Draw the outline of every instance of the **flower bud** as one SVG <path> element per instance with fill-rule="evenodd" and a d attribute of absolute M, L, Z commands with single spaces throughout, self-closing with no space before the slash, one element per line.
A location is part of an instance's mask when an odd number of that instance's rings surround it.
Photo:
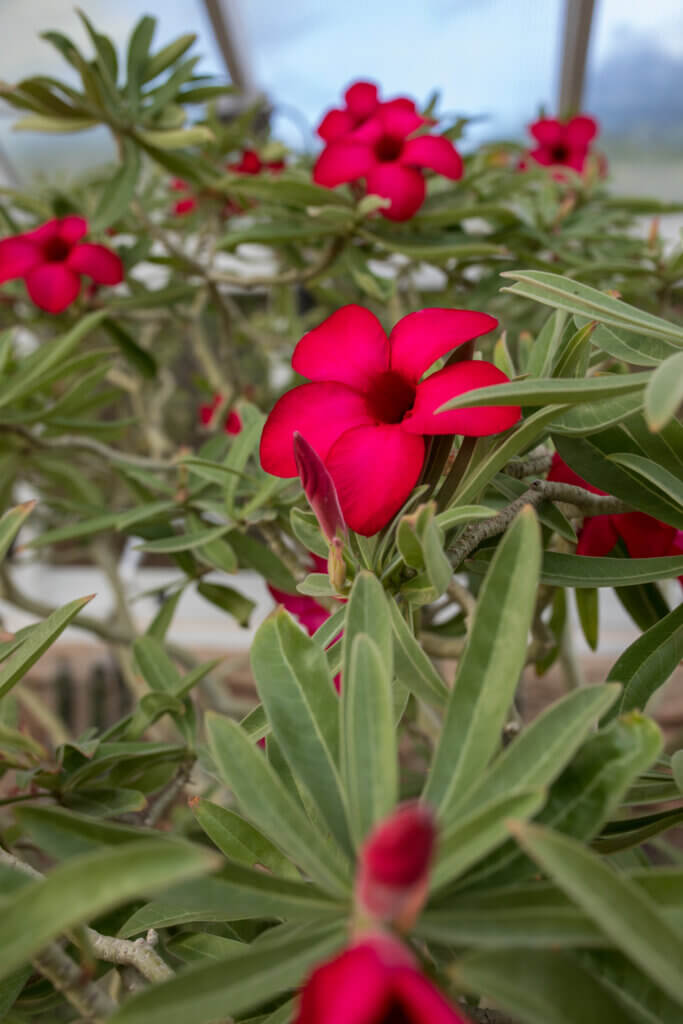
<path fill-rule="evenodd" d="M 356 883 L 356 903 L 361 914 L 370 916 L 376 920 L 390 923 L 400 930 L 409 931 L 420 912 L 427 896 L 430 867 L 436 840 L 436 826 L 433 813 L 429 807 L 416 801 L 402 805 L 387 819 L 376 827 L 365 842 L 360 854 Z"/>
<path fill-rule="evenodd" d="M 340 537 L 336 537 L 331 540 L 330 546 L 327 567 L 329 578 L 332 585 L 338 592 L 341 592 L 346 578 L 346 565 L 343 555 L 343 543 Z"/>
<path fill-rule="evenodd" d="M 335 536 L 346 536 L 346 526 L 333 480 L 328 470 L 315 450 L 299 432 L 295 432 L 293 438 L 294 456 L 299 476 L 308 501 L 328 542 L 333 543 Z"/>

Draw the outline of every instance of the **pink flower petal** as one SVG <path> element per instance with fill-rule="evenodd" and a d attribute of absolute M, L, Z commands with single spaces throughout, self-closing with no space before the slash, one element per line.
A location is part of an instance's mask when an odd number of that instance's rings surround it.
<path fill-rule="evenodd" d="M 676 537 L 676 528 L 658 520 L 651 516 L 637 511 L 611 516 L 612 525 L 625 543 L 630 556 L 634 558 L 663 557 L 667 555 Z"/>
<path fill-rule="evenodd" d="M 574 486 L 581 487 L 595 494 L 603 495 L 607 493 L 589 483 L 582 478 L 564 462 L 560 455 L 556 452 L 553 456 L 551 468 L 547 475 L 547 480 L 570 484 Z"/>
<path fill-rule="evenodd" d="M 381 104 L 378 115 L 385 133 L 405 138 L 427 123 L 427 119 L 423 118 L 417 111 L 414 105 L 409 106 L 403 98 Z"/>
<path fill-rule="evenodd" d="M 451 141 L 443 136 L 421 135 L 406 141 L 400 160 L 403 165 L 427 168 L 452 180 L 456 180 L 463 176 L 463 161 Z"/>
<path fill-rule="evenodd" d="M 564 141 L 565 135 L 565 126 L 556 119 L 552 118 L 545 118 L 537 121 L 533 124 L 529 126 L 529 131 L 534 138 L 543 146 L 551 147 L 559 144 Z"/>
<path fill-rule="evenodd" d="M 309 635 L 313 635 L 320 626 L 329 618 L 331 613 L 325 608 L 320 605 L 311 597 L 299 594 L 293 595 L 268 585 L 268 589 L 276 602 L 281 605 L 293 616 L 299 621 Z"/>
<path fill-rule="evenodd" d="M 327 112 L 316 129 L 317 133 L 324 141 L 328 142 L 347 134 L 354 128 L 355 123 L 351 115 L 346 110 L 338 109 L 333 109 Z"/>
<path fill-rule="evenodd" d="M 516 406 L 486 406 L 455 409 L 437 415 L 436 410 L 450 399 L 476 389 L 509 382 L 507 376 L 491 363 L 479 360 L 458 362 L 431 375 L 417 385 L 415 403 L 401 425 L 403 429 L 415 434 L 459 434 L 472 437 L 487 436 L 507 430 L 519 420 L 522 411 Z"/>
<path fill-rule="evenodd" d="M 391 991 L 390 986 L 391 972 L 384 967 L 370 943 L 363 943 L 346 951 L 339 956 L 314 971 L 303 990 L 298 1014 L 295 1019 L 295 1024 L 379 1024 L 389 1007 Z"/>
<path fill-rule="evenodd" d="M 173 207 L 173 212 L 175 216 L 182 216 L 187 215 L 197 209 L 198 205 L 198 201 L 194 198 L 186 198 L 176 202 Z"/>
<path fill-rule="evenodd" d="M 424 442 L 422 438 L 403 432 L 400 424 L 361 426 L 345 431 L 331 447 L 325 461 L 335 483 L 345 521 L 350 528 L 365 536 L 372 536 L 390 521 L 409 496 L 420 474 L 424 460 Z"/>
<path fill-rule="evenodd" d="M 392 330 L 389 341 L 391 370 L 395 370 L 413 382 L 417 382 L 421 376 L 436 360 L 462 344 L 489 332 L 498 326 L 498 321 L 488 314 L 468 310 L 432 308 L 409 314 L 401 319 Z"/>
<path fill-rule="evenodd" d="M 528 152 L 529 157 L 539 164 L 545 166 L 550 166 L 555 163 L 552 152 L 550 149 L 544 146 L 540 146 Z"/>
<path fill-rule="evenodd" d="M 378 104 L 378 91 L 377 86 L 370 82 L 358 81 L 347 89 L 344 96 L 348 111 L 356 121 L 363 120 L 372 115 Z"/>
<path fill-rule="evenodd" d="M 61 222 L 55 218 L 29 232 L 25 233 L 22 237 L 41 245 L 60 237 L 60 226 Z"/>
<path fill-rule="evenodd" d="M 39 308 L 54 314 L 60 313 L 74 301 L 80 292 L 80 279 L 77 274 L 62 263 L 49 263 L 35 267 L 29 271 L 25 279 L 27 290 L 32 300 Z"/>
<path fill-rule="evenodd" d="M 260 448 L 261 463 L 265 471 L 279 477 L 293 477 L 297 475 L 293 446 L 293 435 L 297 430 L 313 447 L 324 461 L 331 447 L 343 433 L 355 427 L 373 422 L 368 413 L 365 400 L 362 395 L 341 383 L 333 382 L 316 382 L 296 387 L 280 398 L 269 415 L 262 434 Z"/>
<path fill-rule="evenodd" d="M 392 987 L 397 997 L 396 1002 L 402 1008 L 404 1019 L 424 1024 L 468 1024 L 466 1018 L 458 1013 L 432 984 L 416 970 L 409 967 L 403 967 L 393 970 Z"/>
<path fill-rule="evenodd" d="M 367 174 L 367 190 L 369 194 L 375 194 L 392 200 L 390 208 L 381 211 L 386 218 L 397 221 L 407 220 L 415 214 L 424 201 L 426 190 L 424 179 L 418 170 L 391 162 L 376 164 Z"/>
<path fill-rule="evenodd" d="M 98 284 L 107 285 L 117 285 L 123 280 L 123 267 L 120 257 L 113 251 L 102 245 L 89 243 L 83 243 L 75 246 L 71 251 L 67 259 L 67 266 L 75 272 L 89 276 Z"/>
<path fill-rule="evenodd" d="M 371 149 L 366 145 L 362 143 L 337 139 L 330 142 L 319 156 L 313 170 L 313 178 L 316 183 L 328 187 L 336 187 L 337 185 L 353 181 L 365 176 L 372 165 L 373 160 Z"/>
<path fill-rule="evenodd" d="M 338 381 L 361 391 L 366 391 L 371 378 L 387 370 L 389 366 L 389 342 L 381 323 L 371 311 L 358 305 L 352 304 L 340 308 L 317 327 L 308 332 L 297 344 L 292 359 L 292 367 L 298 373 L 312 380 Z"/>
<path fill-rule="evenodd" d="M 580 147 L 587 148 L 590 143 L 598 133 L 598 126 L 596 122 L 593 118 L 584 115 L 580 115 L 571 119 L 566 126 L 566 140 L 569 147 Z"/>
<path fill-rule="evenodd" d="M 59 222 L 59 237 L 68 244 L 74 244 L 80 240 L 88 231 L 88 222 L 82 217 L 73 215 L 62 218 Z"/>
<path fill-rule="evenodd" d="M 224 427 L 224 432 L 230 435 L 238 435 L 242 429 L 242 421 L 240 416 L 236 411 L 232 410 L 229 413 L 226 419 Z"/>
<path fill-rule="evenodd" d="M 612 517 L 608 515 L 600 515 L 587 518 L 580 532 L 576 553 L 579 555 L 601 557 L 609 555 L 619 539 L 618 535 L 612 524 Z"/>
<path fill-rule="evenodd" d="M 0 283 L 14 278 L 23 277 L 30 270 L 41 262 L 41 252 L 38 246 L 27 240 L 22 236 L 3 239 L 0 243 Z"/>

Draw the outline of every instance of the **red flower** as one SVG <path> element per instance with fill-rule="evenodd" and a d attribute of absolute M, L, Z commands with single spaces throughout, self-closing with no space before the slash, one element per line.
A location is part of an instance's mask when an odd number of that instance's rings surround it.
<path fill-rule="evenodd" d="M 199 411 L 200 422 L 204 426 L 211 427 L 215 413 L 222 400 L 222 395 L 216 394 L 210 403 L 201 405 Z M 240 433 L 242 429 L 242 421 L 237 411 L 231 410 L 225 419 L 223 426 L 224 432 L 231 435 L 236 435 Z"/>
<path fill-rule="evenodd" d="M 437 415 L 435 411 L 449 399 L 474 389 L 507 381 L 507 377 L 490 362 L 476 360 L 460 361 L 420 380 L 435 361 L 458 346 L 492 330 L 498 322 L 486 314 L 466 310 L 428 309 L 405 316 L 387 337 L 378 319 L 368 310 L 355 304 L 341 308 L 300 340 L 291 359 L 294 370 L 313 381 L 294 388 L 277 401 L 263 429 L 260 451 L 263 469 L 279 477 L 297 476 L 293 447 L 293 432 L 298 431 L 313 447 L 331 473 L 347 526 L 369 537 L 387 524 L 407 499 L 419 477 L 425 459 L 425 434 L 487 436 L 509 429 L 520 417 L 520 408 L 490 406 L 458 409 Z"/>
<path fill-rule="evenodd" d="M 344 111 L 330 111 L 317 130 L 328 143 L 314 165 L 313 178 L 320 185 L 331 187 L 365 178 L 368 193 L 379 195 L 392 201 L 390 207 L 381 211 L 386 218 L 399 221 L 410 219 L 423 203 L 426 193 L 423 169 L 427 168 L 452 180 L 458 180 L 463 174 L 462 159 L 450 140 L 442 136 L 425 134 L 413 136 L 418 129 L 431 122 L 419 114 L 411 100 L 399 99 L 382 103 L 377 101 L 376 88 L 368 83 L 358 83 L 346 93 L 348 108 Z"/>
<path fill-rule="evenodd" d="M 176 201 L 173 207 L 173 213 L 177 216 L 182 216 L 193 212 L 198 206 L 198 201 L 196 197 L 190 195 Z M 191 192 L 191 187 L 189 183 L 184 180 L 179 178 L 174 178 L 171 183 L 170 188 L 175 191 L 184 192 Z"/>
<path fill-rule="evenodd" d="M 383 103 L 379 100 L 378 87 L 371 82 L 358 81 L 349 87 L 344 94 L 345 106 L 328 111 L 316 129 L 317 133 L 324 141 L 328 142 L 353 132 L 360 127 L 383 106 L 397 106 L 415 114 L 417 113 L 415 103 L 408 98 L 399 98 Z M 422 123 L 427 123 L 425 118 Z"/>
<path fill-rule="evenodd" d="M 576 554 L 596 557 L 607 556 L 621 539 L 624 543 L 631 558 L 639 558 L 675 556 L 683 553 L 683 532 L 640 511 L 626 512 L 628 513 L 601 515 L 586 517 L 579 536 Z M 547 479 L 584 488 L 595 494 L 603 495 L 607 493 L 585 481 L 577 474 L 555 453 Z M 679 579 L 683 586 L 683 575 Z"/>
<path fill-rule="evenodd" d="M 86 275 L 100 285 L 115 285 L 123 281 L 123 266 L 118 255 L 105 246 L 80 241 L 88 230 L 88 222 L 80 216 L 69 216 L 51 220 L 34 230 L 0 241 L 0 283 L 15 278 L 23 278 L 29 295 L 37 307 L 54 314 L 62 312 L 77 298 L 81 288 L 81 276 Z"/>
<path fill-rule="evenodd" d="M 273 173 L 277 173 L 285 168 L 285 163 L 283 160 L 271 161 L 262 161 L 258 153 L 255 150 L 245 149 L 242 153 L 240 160 L 227 165 L 228 169 L 237 173 L 252 175 L 257 175 L 264 171 L 269 171 Z"/>
<path fill-rule="evenodd" d="M 443 996 L 419 971 L 411 954 L 395 939 L 377 934 L 369 937 L 348 949 L 331 961 L 315 969 L 303 989 L 295 1024 L 467 1024 L 466 1018 L 450 1006 Z"/>
<path fill-rule="evenodd" d="M 598 126 L 595 120 L 585 115 L 580 115 L 563 122 L 553 118 L 542 118 L 529 126 L 529 130 L 538 144 L 536 148 L 529 151 L 528 156 L 537 163 L 546 166 L 568 166 L 579 173 L 583 172 L 586 159 L 590 150 L 590 145 L 598 132 Z M 605 174 L 606 166 L 603 159 L 601 166 L 601 173 Z"/>
<path fill-rule="evenodd" d="M 412 927 L 427 897 L 430 867 L 436 841 L 436 824 L 431 809 L 422 803 L 411 801 L 398 808 L 391 816 L 377 825 L 365 842 L 360 854 L 356 884 L 356 898 L 363 911 L 385 922 L 391 922 L 406 932 Z"/>

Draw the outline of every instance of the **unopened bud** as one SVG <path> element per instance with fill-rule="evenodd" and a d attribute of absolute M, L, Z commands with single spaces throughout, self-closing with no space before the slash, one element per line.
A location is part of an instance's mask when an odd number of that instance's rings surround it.
<path fill-rule="evenodd" d="M 432 810 L 423 803 L 413 801 L 403 805 L 373 830 L 361 850 L 356 882 L 356 902 L 360 914 L 391 925 L 402 931 L 410 931 L 427 898 L 430 869 L 436 841 L 436 824 Z"/>
<path fill-rule="evenodd" d="M 345 536 L 347 531 L 335 485 L 328 470 L 315 450 L 300 433 L 295 432 L 293 438 L 294 456 L 299 476 L 308 501 L 328 542 L 332 543 L 337 536 Z"/>

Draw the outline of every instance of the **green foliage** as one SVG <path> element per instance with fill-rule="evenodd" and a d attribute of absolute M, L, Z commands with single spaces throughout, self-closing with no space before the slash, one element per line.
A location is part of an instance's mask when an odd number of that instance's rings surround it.
<path fill-rule="evenodd" d="M 634 216 L 681 211 L 655 200 L 618 198 L 592 173 L 556 181 L 543 167 L 516 173 L 520 147 L 496 142 L 472 150 L 460 182 L 429 176 L 426 203 L 408 223 L 382 218 L 384 199 L 311 183 L 310 159 L 267 137 L 262 107 L 198 72 L 192 33 L 155 49 L 155 18 L 142 17 L 121 54 L 81 11 L 87 52 L 56 30 L 42 34 L 67 64 L 68 81 L 39 74 L 0 88 L 0 97 L 20 111 L 19 130 L 69 134 L 104 125 L 116 142 L 117 164 L 68 182 L 0 191 L 2 238 L 75 213 L 88 219 L 89 241 L 117 250 L 125 271 L 120 287 L 87 288 L 57 317 L 34 306 L 20 281 L 3 281 L 0 309 L 0 594 L 9 629 L 19 608 L 32 622 L 0 637 L 0 1019 L 45 1024 L 84 1018 L 82 994 L 107 1000 L 97 1019 L 144 1024 L 290 1024 L 304 977 L 374 923 L 358 895 L 358 867 L 368 835 L 403 802 L 417 797 L 434 809 L 439 833 L 422 912 L 405 936 L 425 970 L 458 1009 L 490 1000 L 521 1024 L 675 1024 L 682 1008 L 683 871 L 674 829 L 683 819 L 683 750 L 662 754 L 662 735 L 644 711 L 680 664 L 683 640 L 675 578 L 683 573 L 683 445 L 679 250 L 634 230 Z M 441 409 L 519 404 L 521 421 L 504 433 L 475 439 L 427 438 L 425 469 L 401 510 L 374 538 L 347 533 L 326 572 L 329 545 L 296 480 L 268 476 L 258 452 L 267 412 L 295 380 L 286 372 L 297 340 L 345 304 L 372 310 L 388 330 L 405 314 L 434 307 L 477 309 L 497 316 L 501 329 L 460 352 L 494 361 L 510 382 L 447 398 Z M 72 690 L 60 679 L 48 695 L 33 685 L 34 666 L 72 624 L 108 645 L 113 674 L 86 687 L 93 706 L 88 725 L 68 714 Z M 600 651 L 600 593 L 611 587 L 641 631 L 598 685 L 575 687 L 569 588 L 588 646 Z M 42 593 L 24 593 L 23 566 L 98 564 L 107 573 L 114 602 L 111 616 L 84 613 L 85 597 L 51 608 Z M 600 557 L 577 555 L 576 546 L 591 515 L 634 516 L 664 539 L 650 557 L 631 558 L 625 540 Z M 186 596 L 200 598 L 226 619 L 225 650 L 205 661 L 177 641 Z M 554 451 L 590 486 L 556 499 L 543 482 Z M 144 592 L 121 571 L 130 557 L 163 569 L 163 582 Z M 280 173 L 243 174 L 235 166 L 248 148 L 287 165 Z M 73 967 L 71 984 L 43 967 L 56 942 Z M 231 647 L 238 627 L 252 640 L 249 660 Z M 264 618 L 267 583 L 286 607 Z M 530 721 L 526 698 L 532 677 L 541 712 Z M 459 118 L 444 133 L 456 139 L 468 126 Z M 565 689 L 545 685 L 549 666 Z M 142 623 L 142 597 L 156 601 Z M 380 475 L 357 486 L 383 488 Z"/>

